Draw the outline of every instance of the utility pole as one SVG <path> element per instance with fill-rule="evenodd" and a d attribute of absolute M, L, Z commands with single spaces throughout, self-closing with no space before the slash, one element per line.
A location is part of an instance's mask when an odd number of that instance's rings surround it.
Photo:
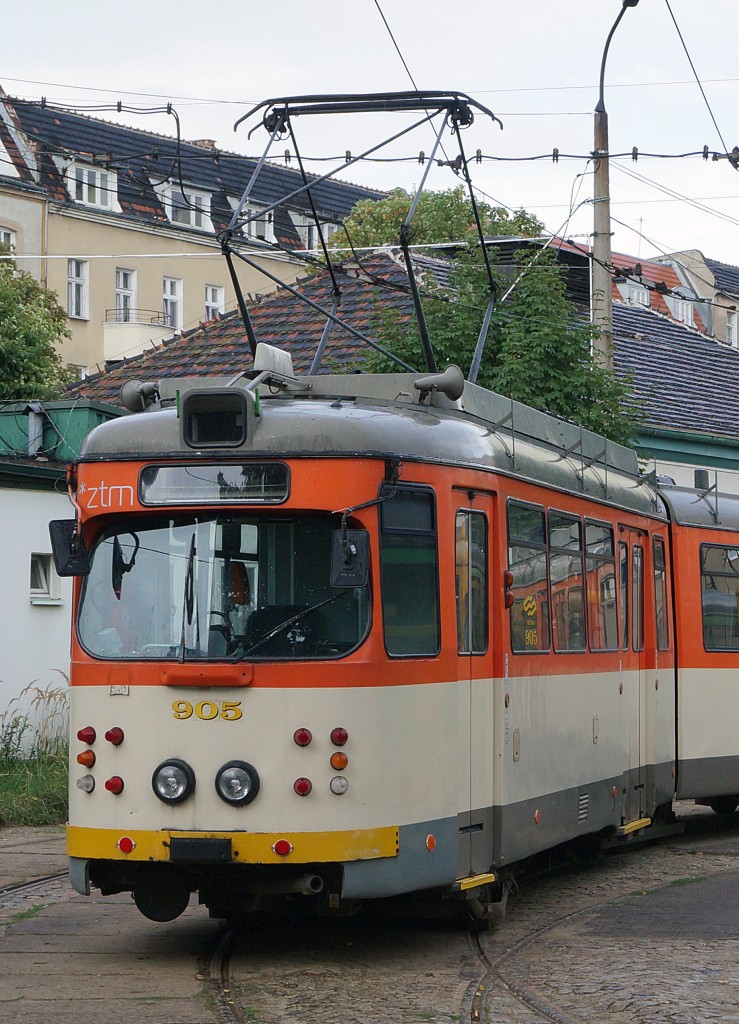
<path fill-rule="evenodd" d="M 592 281 L 591 299 L 593 324 L 599 331 L 594 343 L 594 357 L 601 366 L 608 370 L 613 369 L 613 313 L 612 309 L 611 238 L 608 119 L 604 99 L 604 81 L 606 60 L 611 40 L 627 8 L 636 6 L 640 0 L 622 0 L 622 7 L 607 37 L 601 63 L 599 97 L 594 114 L 594 218 Z"/>

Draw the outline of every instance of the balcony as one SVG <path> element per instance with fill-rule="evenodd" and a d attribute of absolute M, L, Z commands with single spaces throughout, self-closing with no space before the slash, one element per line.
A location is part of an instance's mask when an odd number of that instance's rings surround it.
<path fill-rule="evenodd" d="M 159 310 L 143 309 L 130 307 L 106 309 L 103 325 L 103 338 L 104 356 L 106 363 L 120 361 L 142 353 L 145 349 L 174 333 L 170 317 Z"/>

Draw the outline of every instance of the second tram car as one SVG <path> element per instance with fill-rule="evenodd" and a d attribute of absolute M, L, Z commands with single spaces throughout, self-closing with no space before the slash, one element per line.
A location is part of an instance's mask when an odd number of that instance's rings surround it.
<path fill-rule="evenodd" d="M 69 483 L 78 518 L 52 526 L 59 571 L 76 574 L 72 647 L 70 816 L 67 837 L 72 885 L 79 893 L 131 891 L 139 909 L 154 921 L 176 918 L 194 891 L 216 917 L 247 913 L 277 896 L 303 896 L 327 911 L 359 900 L 420 891 L 484 902 L 497 898 L 518 861 L 576 837 L 629 835 L 668 815 L 675 794 L 732 810 L 738 801 L 739 500 L 726 498 L 714 515 L 705 496 L 675 488 L 662 491 L 640 474 L 634 453 L 585 431 L 463 382 L 461 373 L 293 377 L 260 346 L 260 370 L 235 382 L 182 380 L 130 386 L 143 411 L 100 426 L 89 435 Z"/>

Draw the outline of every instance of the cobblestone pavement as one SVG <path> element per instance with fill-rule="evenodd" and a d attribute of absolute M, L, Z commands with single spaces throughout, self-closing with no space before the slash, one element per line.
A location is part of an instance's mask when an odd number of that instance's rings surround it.
<path fill-rule="evenodd" d="M 736 1024 L 739 1020 L 739 836 L 736 827 L 722 836 L 697 837 L 625 852 L 590 870 L 558 878 L 538 879 L 524 885 L 504 927 L 485 935 L 482 944 L 491 967 L 483 999 L 485 1024 L 551 1024 L 628 1022 L 632 1024 Z"/>
<path fill-rule="evenodd" d="M 458 927 L 380 915 L 300 924 L 272 923 L 242 937 L 233 958 L 234 992 L 247 1020 L 256 1024 L 446 1024 L 451 1021 L 475 1024 L 643 1024 L 739 1024 L 739 822 L 734 815 L 724 829 L 624 851 L 594 866 L 525 879 L 504 923 L 474 938 Z M 6 892 L 0 899 L 0 1024 L 26 1024 L 116 1021 L 124 1024 L 216 1024 L 220 1017 L 204 986 L 202 965 L 218 933 L 218 926 L 195 904 L 171 925 L 156 925 L 140 916 L 127 896 L 83 898 L 72 892 L 66 879 L 46 883 L 33 893 Z M 61 831 L 0 829 L 0 889 L 29 878 L 49 875 L 66 868 Z M 704 823 L 717 823 L 709 813 Z"/>
<path fill-rule="evenodd" d="M 250 1020 L 264 1024 L 445 1024 L 452 1021 L 492 1024 L 613 1024 L 733 1024 L 739 1020 L 739 834 L 735 824 L 732 832 L 629 849 L 593 866 L 524 880 L 504 923 L 479 936 L 479 944 L 462 930 L 417 921 L 357 919 L 263 931 L 242 938 L 233 966 L 237 998 Z"/>

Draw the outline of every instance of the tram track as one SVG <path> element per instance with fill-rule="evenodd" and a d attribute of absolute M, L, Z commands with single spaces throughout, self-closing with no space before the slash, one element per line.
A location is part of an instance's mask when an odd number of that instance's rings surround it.
<path fill-rule="evenodd" d="M 335 922 L 331 928 L 319 921 L 290 924 L 264 923 L 250 932 L 219 931 L 203 974 L 221 1024 L 314 1024 L 328 1024 L 353 1018 L 375 1024 L 458 1020 L 467 1024 L 522 1024 L 536 1019 L 540 1024 L 577 1024 L 583 1013 L 546 973 L 542 976 L 541 963 L 553 946 L 566 951 L 561 966 L 562 978 L 568 975 L 578 984 L 581 964 L 566 950 L 613 916 L 638 914 L 642 897 L 667 900 L 677 887 L 726 871 L 737 853 L 719 854 L 715 843 L 723 833 L 736 851 L 736 826 L 710 815 L 694 821 L 688 834 L 616 853 L 590 864 L 561 864 L 526 878 L 503 923 L 486 932 L 451 930 L 398 911 Z M 612 1000 L 613 979 L 601 976 L 605 997 Z M 599 997 L 580 992 L 577 997 L 584 1004 Z"/>
<path fill-rule="evenodd" d="M 222 1024 L 246 1024 L 246 1018 L 236 998 L 234 980 L 232 972 L 232 955 L 238 934 L 224 925 L 218 933 L 214 949 L 209 960 L 207 976 L 211 995 L 214 999 Z"/>
<path fill-rule="evenodd" d="M 25 891 L 30 891 L 40 886 L 54 882 L 60 881 L 68 877 L 67 871 L 57 872 L 57 873 L 15 883 L 0 888 L 0 900 L 9 895 L 21 894 Z"/>

